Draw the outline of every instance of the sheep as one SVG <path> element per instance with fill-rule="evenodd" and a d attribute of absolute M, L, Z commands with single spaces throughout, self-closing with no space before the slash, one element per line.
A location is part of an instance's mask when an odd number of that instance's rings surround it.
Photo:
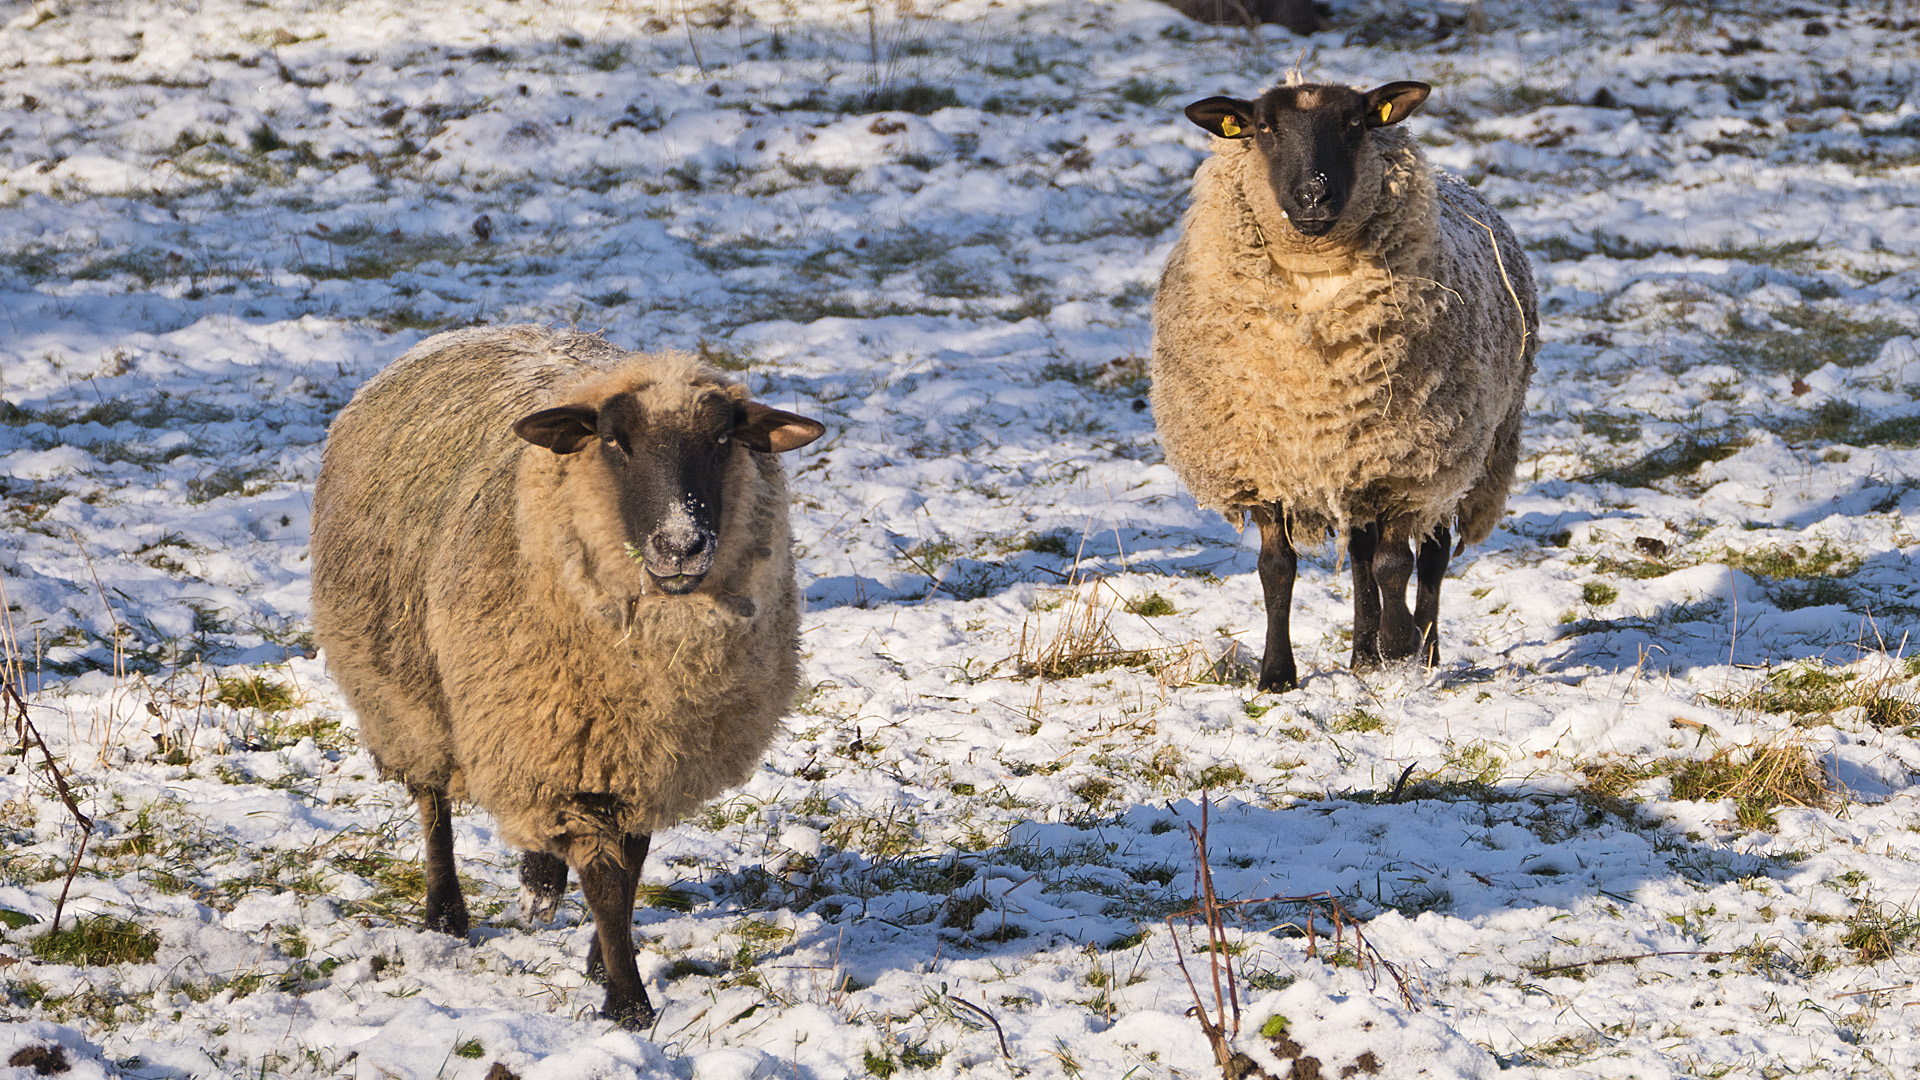
<path fill-rule="evenodd" d="M 750 400 L 746 391 L 684 353 L 627 353 L 594 336 L 517 326 L 443 333 L 421 343 L 360 388 L 330 429 L 313 501 L 312 584 L 315 633 L 382 775 L 407 784 L 426 830 L 425 926 L 465 939 L 470 920 L 453 867 L 451 800 L 468 799 L 490 812 L 505 843 L 524 851 L 521 898 L 535 917 L 551 917 L 572 866 L 596 924 L 587 973 L 606 979 L 605 1016 L 633 1029 L 649 1027 L 655 1014 L 636 967 L 630 928 L 636 890 L 651 835 L 751 774 L 798 687 L 798 611 L 784 473 L 776 454 L 808 444 L 825 431 L 818 422 Z"/>
<path fill-rule="evenodd" d="M 1219 511 L 1239 528 L 1251 517 L 1262 540 L 1257 566 L 1267 612 L 1266 648 L 1256 687 L 1265 692 L 1297 687 L 1289 621 L 1298 545 L 1344 534 L 1355 586 L 1351 668 L 1364 671 L 1420 652 L 1428 668 L 1438 664 L 1438 591 L 1450 557 L 1487 537 L 1501 517 L 1518 456 L 1523 404 L 1538 347 L 1537 297 L 1526 257 L 1506 223 L 1464 182 L 1430 167 L 1400 123 L 1426 100 L 1430 86 L 1401 80 L 1370 90 L 1292 80 L 1250 100 L 1214 96 L 1187 106 L 1186 117 L 1215 136 L 1212 155 L 1197 170 L 1190 209 L 1161 277 L 1153 309 L 1151 408 L 1167 459 L 1202 506 Z M 1417 574 L 1416 606 L 1406 608 L 1407 584 Z"/>

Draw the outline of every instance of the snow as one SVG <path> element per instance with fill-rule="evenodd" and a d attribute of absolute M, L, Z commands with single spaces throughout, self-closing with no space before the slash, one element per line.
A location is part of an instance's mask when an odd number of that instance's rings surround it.
<path fill-rule="evenodd" d="M 1756 3 L 1728 11 L 1584 0 L 1548 5 L 1442 0 L 1337 0 L 1331 30 L 1310 37 L 1198 26 L 1152 0 L 722 3 L 484 0 L 0 1 L 0 643 L 38 734 L 93 822 L 61 920 L 109 915 L 157 936 L 151 958 L 77 964 L 44 944 L 81 833 L 13 712 L 0 792 L 0 1056 L 59 1046 L 73 1077 L 532 1077 L 1209 1076 L 1221 1069 L 1192 1008 L 1223 1015 L 1193 904 L 1202 818 L 1240 1007 L 1234 1048 L 1285 1075 L 1269 1019 L 1331 1076 L 1374 1053 L 1385 1077 L 1908 1076 L 1920 1067 L 1920 666 L 1907 660 L 1920 619 L 1920 316 L 1916 23 L 1894 6 Z M 477 807 L 458 816 L 454 840 L 476 926 L 468 943 L 419 929 L 419 830 L 401 786 L 379 779 L 309 633 L 307 513 L 327 424 L 361 382 L 434 330 L 523 321 L 583 327 L 630 346 L 692 348 L 830 433 L 791 456 L 807 688 L 763 767 L 742 789 L 654 839 L 634 931 L 659 1023 L 631 1033 L 596 1018 L 602 991 L 583 975 L 591 924 L 576 892 L 541 925 L 519 915 L 516 861 Z M 1283 697 L 1252 692 L 1262 621 L 1252 538 L 1196 508 L 1154 443 L 1145 376 L 1151 294 L 1208 141 L 1179 108 L 1211 93 L 1250 94 L 1288 69 L 1364 85 L 1419 77 L 1437 90 L 1410 125 L 1433 161 L 1475 182 L 1530 247 L 1546 320 L 1520 470 L 1503 528 L 1454 563 L 1442 603 L 1442 665 L 1357 678 L 1345 668 L 1351 596 L 1337 552 L 1306 553 L 1292 622 L 1305 684 Z M 1076 633 L 1126 662 L 1038 678 L 1041 653 Z M 1699 780 L 1777 751 L 1783 764 L 1761 790 Z"/>

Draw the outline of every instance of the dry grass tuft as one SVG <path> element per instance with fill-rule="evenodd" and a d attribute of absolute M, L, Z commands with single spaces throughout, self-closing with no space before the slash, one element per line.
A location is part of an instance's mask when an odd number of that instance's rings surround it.
<path fill-rule="evenodd" d="M 1020 677 L 1065 680 L 1116 668 L 1144 669 L 1165 686 L 1181 686 L 1204 680 L 1214 669 L 1200 643 L 1192 641 L 1153 648 L 1132 648 L 1121 645 L 1112 626 L 1115 614 L 1125 608 L 1127 603 L 1104 586 L 1096 586 L 1091 597 L 1075 591 L 1044 618 L 1038 612 L 1023 623 L 1014 659 Z"/>
<path fill-rule="evenodd" d="M 1673 797 L 1691 801 L 1734 800 L 1739 824 L 1750 829 L 1772 829 L 1772 810 L 1781 807 L 1825 808 L 1837 801 L 1839 793 L 1802 734 L 1787 731 L 1767 744 L 1723 748 L 1706 759 L 1678 762 L 1672 773 Z"/>
<path fill-rule="evenodd" d="M 1581 766 L 1586 779 L 1581 789 L 1583 796 L 1601 808 L 1625 814 L 1627 792 L 1641 781 L 1662 776 L 1670 777 L 1672 799 L 1708 802 L 1734 801 L 1737 822 L 1751 830 L 1774 829 L 1773 811 L 1782 807 L 1828 808 L 1842 798 L 1842 790 L 1821 765 L 1804 731 L 1789 729 L 1764 744 L 1723 747 L 1704 759 L 1610 762 Z"/>
<path fill-rule="evenodd" d="M 1724 707 L 1771 714 L 1792 715 L 1797 726 L 1815 726 L 1834 723 L 1838 713 L 1855 708 L 1862 710 L 1861 719 L 1875 728 L 1898 729 L 1909 735 L 1920 734 L 1920 721 L 1920 702 L 1900 670 L 1889 666 L 1878 676 L 1866 676 L 1812 661 L 1771 670 L 1763 680 L 1744 692 L 1708 696 L 1709 702 Z"/>
<path fill-rule="evenodd" d="M 1859 963 L 1870 964 L 1890 960 L 1920 939 L 1920 919 L 1909 909 L 1886 903 L 1863 901 L 1849 918 L 1840 939 L 1841 945 L 1853 951 Z"/>

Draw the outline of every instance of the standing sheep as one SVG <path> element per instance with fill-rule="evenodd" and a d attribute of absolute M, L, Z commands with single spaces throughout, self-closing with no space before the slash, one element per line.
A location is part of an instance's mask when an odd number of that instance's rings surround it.
<path fill-rule="evenodd" d="M 1438 663 L 1438 591 L 1451 554 L 1487 537 L 1501 517 L 1517 460 L 1523 403 L 1538 344 L 1536 295 L 1526 256 L 1503 220 L 1463 182 L 1430 168 L 1400 123 L 1425 101 L 1430 86 L 1402 80 L 1365 92 L 1344 86 L 1289 82 L 1251 101 L 1217 96 L 1187 106 L 1187 118 L 1216 136 L 1213 155 L 1197 170 L 1191 207 L 1160 282 L 1153 313 L 1152 406 L 1166 456 L 1199 501 L 1240 524 L 1250 515 L 1261 533 L 1259 568 L 1269 623 L 1258 689 L 1282 691 L 1298 685 L 1288 624 L 1298 544 L 1345 533 L 1355 592 L 1352 667 L 1361 670 L 1420 652 L 1428 666 Z M 1409 613 L 1406 586 L 1417 571 L 1417 600 Z"/>
<path fill-rule="evenodd" d="M 750 775 L 798 687 L 798 599 L 790 547 L 787 486 L 776 453 L 807 445 L 825 430 L 815 421 L 767 407 L 684 353 L 628 354 L 595 337 L 521 326 L 445 333 L 423 342 L 361 388 L 332 425 L 313 501 L 313 577 L 315 633 L 383 774 L 403 781 L 417 800 L 426 836 L 426 926 L 465 938 L 470 924 L 453 865 L 450 799 L 469 798 L 494 815 L 504 841 L 527 852 L 520 872 L 532 913 L 550 915 L 574 868 L 597 927 L 587 971 L 606 977 L 605 1015 L 630 1027 L 649 1026 L 654 1012 L 637 971 L 629 928 L 649 836 Z"/>

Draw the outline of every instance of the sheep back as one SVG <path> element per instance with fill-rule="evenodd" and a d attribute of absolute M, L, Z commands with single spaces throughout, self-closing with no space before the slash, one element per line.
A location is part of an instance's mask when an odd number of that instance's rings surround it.
<path fill-rule="evenodd" d="M 634 391 L 651 410 L 718 388 L 744 402 L 745 391 L 683 354 L 628 354 L 592 336 L 515 327 L 438 335 L 420 344 L 363 387 L 332 425 L 314 501 L 313 573 L 316 634 L 383 774 L 474 800 L 491 812 L 510 845 L 569 856 L 572 848 L 663 828 L 752 773 L 798 685 L 798 614 L 784 473 L 776 457 L 736 445 L 727 467 L 718 543 L 712 569 L 695 593 L 669 597 L 649 590 L 624 548 L 626 537 L 604 466 L 594 454 L 557 455 L 525 443 L 511 432 L 514 420 L 543 408 Z"/>
<path fill-rule="evenodd" d="M 1192 204 L 1155 296 L 1152 373 L 1154 418 L 1168 459 L 1199 501 L 1240 525 L 1249 506 L 1280 502 L 1295 541 L 1312 542 L 1379 518 L 1396 539 L 1421 538 L 1439 524 L 1457 524 L 1463 543 L 1484 539 L 1501 517 L 1517 457 L 1521 412 L 1539 335 L 1534 286 L 1526 257 L 1508 227 L 1470 187 L 1430 168 L 1402 129 L 1374 129 L 1349 208 L 1363 224 L 1323 239 L 1306 238 L 1285 225 L 1252 140 L 1214 140 L 1215 152 L 1196 174 Z"/>

